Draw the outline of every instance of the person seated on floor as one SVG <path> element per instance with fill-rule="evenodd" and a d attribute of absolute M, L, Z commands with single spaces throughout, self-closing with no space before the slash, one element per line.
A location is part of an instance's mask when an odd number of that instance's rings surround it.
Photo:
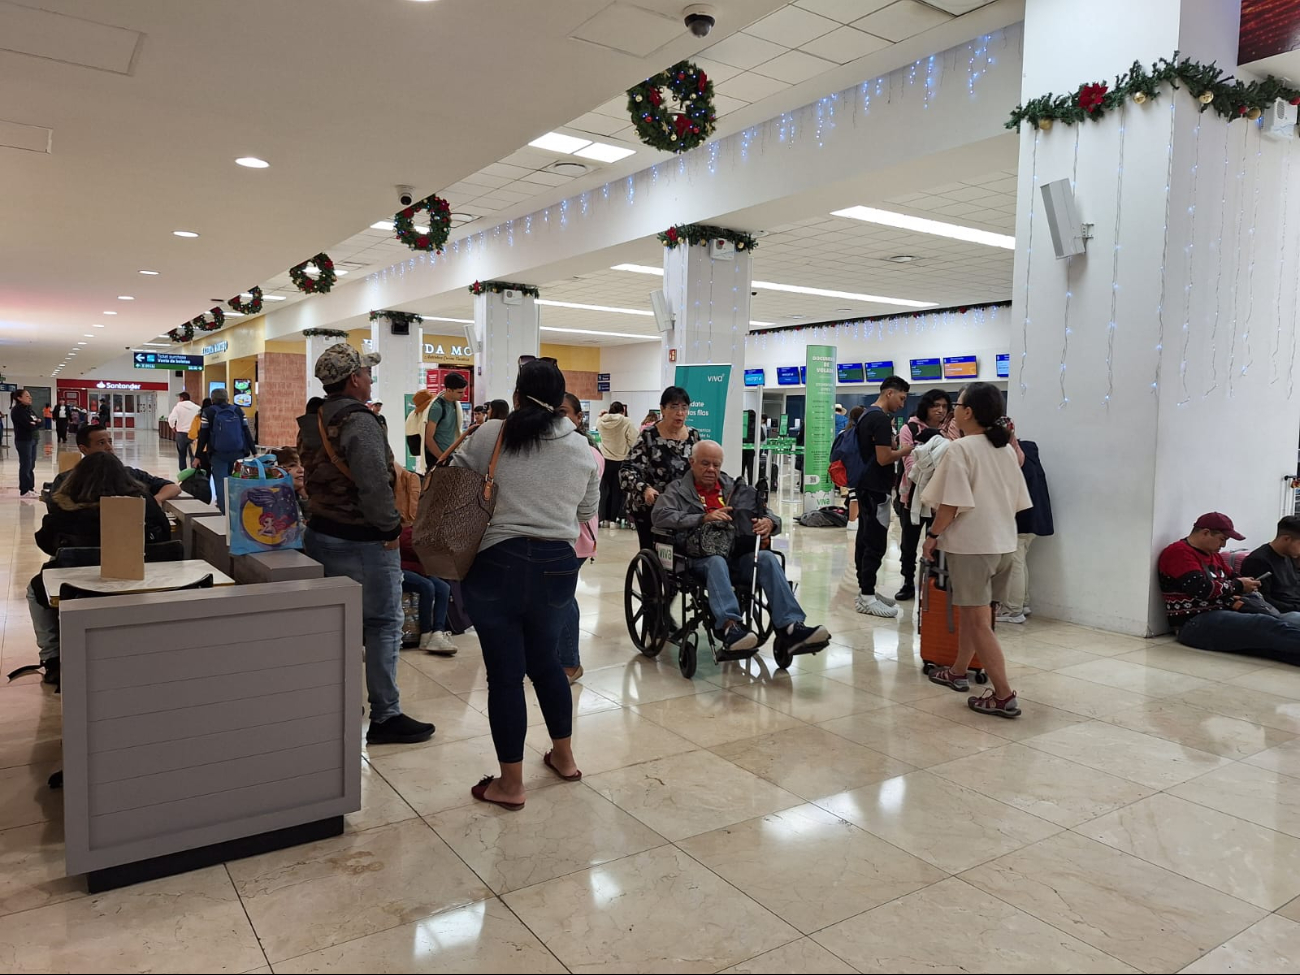
<path fill-rule="evenodd" d="M 84 424 L 77 427 L 76 442 L 83 457 L 104 452 L 112 454 L 114 450 L 112 434 L 108 427 L 98 424 Z M 160 505 L 166 501 L 177 497 L 182 493 L 180 485 L 164 478 L 155 476 L 139 469 L 127 467 L 126 471 L 135 480 L 145 485 L 153 499 Z M 47 510 L 54 512 L 53 497 L 72 472 L 73 468 L 58 475 L 50 485 Z"/>
<path fill-rule="evenodd" d="M 1300 625 L 1282 616 L 1257 595 L 1261 584 L 1255 577 L 1235 577 L 1221 553 L 1229 538 L 1242 541 L 1230 518 L 1222 513 L 1211 512 L 1198 517 L 1189 536 L 1167 546 L 1158 558 L 1158 573 L 1168 619 L 1181 644 L 1197 649 L 1258 655 L 1300 665 Z"/>
<path fill-rule="evenodd" d="M 171 536 L 170 523 L 148 488 L 110 450 L 90 453 L 74 467 L 51 494 L 50 508 L 35 536 L 36 544 L 47 554 L 53 556 L 64 546 L 100 547 L 100 498 L 112 496 L 139 496 L 145 499 L 144 537 L 146 543 L 168 541 Z M 58 684 L 60 676 L 58 611 L 50 606 L 40 571 L 27 586 L 26 597 L 36 636 L 40 662 L 39 667 L 24 667 L 10 674 L 10 678 L 44 668 L 44 683 Z"/>
<path fill-rule="evenodd" d="M 755 555 L 755 537 L 765 541 L 780 530 L 781 519 L 761 505 L 755 489 L 722 473 L 723 448 L 714 441 L 698 441 L 691 455 L 691 471 L 667 486 L 650 511 L 653 528 L 686 534 L 711 525 L 724 541 L 730 536 L 729 556 L 709 555 L 689 560 L 689 571 L 706 584 L 710 607 L 727 651 L 750 651 L 758 646 L 758 637 L 747 627 L 731 582 L 732 572 L 752 574 L 755 556 L 758 561 L 757 579 L 775 627 L 777 648 L 795 653 L 827 644 L 831 636 L 824 626 L 810 626 L 789 585 L 780 561 L 770 551 L 762 550 Z"/>
<path fill-rule="evenodd" d="M 1273 540 L 1250 553 L 1241 564 L 1241 574 L 1260 581 L 1259 593 L 1267 602 L 1284 615 L 1293 614 L 1296 621 L 1300 624 L 1300 575 L 1293 560 L 1300 557 L 1300 516 L 1285 516 L 1278 522 L 1276 535 Z"/>

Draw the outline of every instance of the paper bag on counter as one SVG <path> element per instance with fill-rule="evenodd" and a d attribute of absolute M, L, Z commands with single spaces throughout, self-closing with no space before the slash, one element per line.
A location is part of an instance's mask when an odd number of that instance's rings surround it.
<path fill-rule="evenodd" d="M 63 473 L 72 469 L 80 460 L 82 456 L 79 452 L 63 451 L 58 454 L 59 466 L 59 473 Z"/>
<path fill-rule="evenodd" d="M 145 501 L 143 497 L 112 497 L 100 498 L 100 512 L 101 578 L 112 579 L 143 580 L 145 576 L 144 543 Z"/>

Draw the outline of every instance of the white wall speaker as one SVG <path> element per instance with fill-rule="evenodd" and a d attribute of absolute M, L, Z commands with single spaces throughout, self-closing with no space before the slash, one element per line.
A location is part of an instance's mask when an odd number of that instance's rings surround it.
<path fill-rule="evenodd" d="M 714 259 L 723 260 L 734 260 L 736 252 L 735 244 L 725 239 L 719 238 L 710 239 L 709 246 L 710 254 Z"/>
<path fill-rule="evenodd" d="M 476 334 L 476 326 L 473 324 L 465 324 L 464 331 L 466 342 L 466 347 L 468 354 L 473 355 L 479 351 L 479 346 Z"/>
<path fill-rule="evenodd" d="M 1262 125 L 1262 134 L 1279 141 L 1292 141 L 1296 138 L 1297 118 L 1297 107 L 1282 99 L 1276 99 L 1274 103 L 1264 114 Z"/>
<path fill-rule="evenodd" d="M 524 297 L 522 292 L 512 289 L 506 289 L 501 292 L 503 303 L 507 305 L 521 305 Z"/>
<path fill-rule="evenodd" d="M 663 290 L 654 290 L 649 295 L 658 330 L 662 333 L 667 333 L 672 329 L 674 322 L 672 312 Z"/>
<path fill-rule="evenodd" d="M 1044 214 L 1047 221 L 1055 255 L 1059 260 L 1085 253 L 1085 239 L 1090 235 L 1089 228 L 1080 222 L 1069 180 L 1064 178 L 1046 183 L 1041 186 Z"/>

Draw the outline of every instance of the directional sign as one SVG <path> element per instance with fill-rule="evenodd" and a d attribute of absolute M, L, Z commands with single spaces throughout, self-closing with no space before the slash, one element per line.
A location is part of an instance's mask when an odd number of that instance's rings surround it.
<path fill-rule="evenodd" d="M 144 352 L 135 352 L 133 356 L 135 369 L 159 369 L 189 371 L 202 371 L 204 367 L 204 360 L 202 356 L 168 353 Z"/>

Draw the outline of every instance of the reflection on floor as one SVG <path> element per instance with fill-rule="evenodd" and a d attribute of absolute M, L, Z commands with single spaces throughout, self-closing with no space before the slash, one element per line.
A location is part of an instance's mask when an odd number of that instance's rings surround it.
<path fill-rule="evenodd" d="M 895 622 L 855 615 L 844 531 L 798 529 L 791 545 L 805 608 L 834 632 L 834 645 L 783 673 L 764 655 L 747 668 L 703 661 L 695 681 L 681 679 L 671 652 L 652 660 L 635 655 L 624 628 L 621 585 L 633 534 L 609 530 L 581 582 L 584 678 L 574 689 L 581 784 L 559 784 L 541 765 L 545 729 L 535 724 L 526 810 L 513 814 L 471 802 L 468 788 L 493 766 L 483 670 L 472 635 L 454 660 L 404 652 L 400 675 L 405 709 L 439 726 L 428 746 L 371 748 L 363 763 L 364 807 L 339 838 L 92 897 L 62 875 L 61 798 L 43 787 L 59 760 L 59 700 L 31 681 L 0 688 L 0 970 L 7 972 L 605 972 L 968 972 L 1295 971 L 1300 935 L 1300 671 L 1038 620 L 1002 630 L 1025 715 L 1014 723 L 971 714 L 960 697 L 921 678 L 910 610 Z M 0 539 L 5 543 L 3 670 L 36 659 L 23 590 L 43 559 L 31 542 L 41 506 L 17 500 L 14 453 L 0 461 Z M 123 445 L 127 462 L 167 471 L 171 447 Z M 57 469 L 46 454 L 37 483 Z"/>

